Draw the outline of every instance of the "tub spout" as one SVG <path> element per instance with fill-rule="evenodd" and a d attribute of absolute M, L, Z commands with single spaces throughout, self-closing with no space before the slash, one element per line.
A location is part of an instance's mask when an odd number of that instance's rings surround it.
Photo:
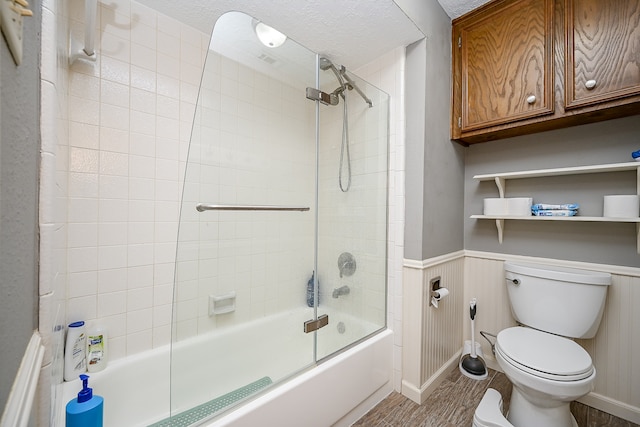
<path fill-rule="evenodd" d="M 333 298 L 337 298 L 344 295 L 348 295 L 350 293 L 350 289 L 348 286 L 344 285 L 343 287 L 337 288 L 334 289 L 332 295 Z"/>

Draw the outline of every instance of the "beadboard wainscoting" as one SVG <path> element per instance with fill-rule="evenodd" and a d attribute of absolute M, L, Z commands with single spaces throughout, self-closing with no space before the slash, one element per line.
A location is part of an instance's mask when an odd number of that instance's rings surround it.
<path fill-rule="evenodd" d="M 464 319 L 464 253 L 460 251 L 443 257 L 434 258 L 424 262 L 406 261 L 403 276 L 403 366 L 402 393 L 417 403 L 422 404 L 429 394 L 445 379 L 453 365 L 457 364 L 463 344 L 463 330 L 462 323 Z M 430 305 L 430 280 L 440 275 L 440 286 L 448 289 L 450 294 L 439 302 L 437 309 Z"/>
<path fill-rule="evenodd" d="M 479 335 L 481 330 L 494 334 L 517 323 L 511 315 L 504 278 L 503 264 L 505 260 L 554 265 L 612 273 L 612 283 L 609 289 L 603 318 L 595 339 L 578 341 L 591 355 L 597 370 L 597 376 L 593 392 L 578 401 L 587 405 L 635 423 L 640 423 L 640 370 L 632 362 L 640 357 L 640 311 L 634 309 L 640 302 L 640 269 L 628 267 L 518 256 L 472 251 L 464 251 L 420 262 L 405 260 L 404 291 L 404 341 L 402 394 L 421 404 L 433 389 L 445 378 L 449 368 L 456 364 L 465 339 L 469 339 L 470 329 L 468 302 L 471 298 L 477 298 L 476 339 L 480 343 L 489 368 L 500 370 L 491 351 L 491 345 Z M 428 289 L 429 279 L 441 274 L 443 283 L 452 293 L 437 310 L 429 306 Z"/>

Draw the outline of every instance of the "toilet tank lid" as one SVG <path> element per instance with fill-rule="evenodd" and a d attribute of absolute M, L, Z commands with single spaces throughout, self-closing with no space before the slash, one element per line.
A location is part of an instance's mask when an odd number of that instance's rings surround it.
<path fill-rule="evenodd" d="M 517 263 L 507 261 L 504 264 L 505 271 L 541 278 L 569 282 L 597 285 L 611 285 L 611 274 L 603 272 L 548 265 L 539 264 Z"/>

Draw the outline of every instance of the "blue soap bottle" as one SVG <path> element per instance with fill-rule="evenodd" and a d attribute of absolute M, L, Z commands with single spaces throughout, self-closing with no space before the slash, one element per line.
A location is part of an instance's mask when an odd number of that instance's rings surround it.
<path fill-rule="evenodd" d="M 66 427 L 103 427 L 103 404 L 104 400 L 101 396 L 93 395 L 92 388 L 88 388 L 88 382 L 89 376 L 82 374 L 80 378 L 83 384 L 83 388 L 78 394 L 76 399 L 72 399 L 66 406 Z"/>

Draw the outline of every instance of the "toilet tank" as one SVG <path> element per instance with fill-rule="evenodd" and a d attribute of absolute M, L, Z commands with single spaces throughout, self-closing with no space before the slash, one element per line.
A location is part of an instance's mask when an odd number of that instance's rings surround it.
<path fill-rule="evenodd" d="M 504 264 L 508 295 L 513 316 L 519 323 L 536 329 L 571 338 L 591 338 L 595 336 L 603 314 L 608 286 L 611 282 L 611 275 L 607 273 L 545 265 L 505 262 Z"/>

